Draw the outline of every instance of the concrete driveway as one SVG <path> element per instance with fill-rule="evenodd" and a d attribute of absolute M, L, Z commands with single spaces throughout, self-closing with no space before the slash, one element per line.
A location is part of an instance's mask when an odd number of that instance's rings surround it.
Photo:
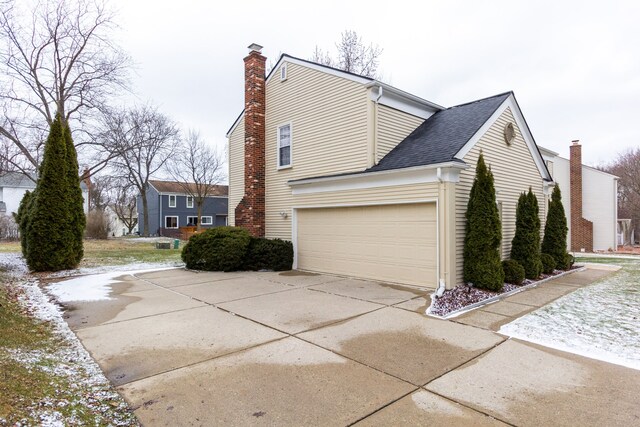
<path fill-rule="evenodd" d="M 423 316 L 433 289 L 394 285 L 299 272 L 235 273 L 197 272 L 175 269 L 123 277 L 113 288 L 112 300 L 68 305 L 67 321 L 145 425 L 401 425 L 640 425 L 640 372 L 514 340 L 509 340 L 491 330 L 507 321 L 605 274 L 596 270 L 566 276 L 554 289 L 552 281 L 545 290 L 492 306 L 492 310 L 474 312 L 450 322 Z"/>

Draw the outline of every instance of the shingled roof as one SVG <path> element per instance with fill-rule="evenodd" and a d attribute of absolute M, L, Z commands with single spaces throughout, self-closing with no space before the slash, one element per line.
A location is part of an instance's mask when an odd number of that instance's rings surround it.
<path fill-rule="evenodd" d="M 445 109 L 437 112 L 426 120 L 375 165 L 364 172 L 370 172 L 381 171 L 434 164 L 452 161 L 461 161 L 454 157 L 512 93 L 508 92 L 501 94 Z"/>
<path fill-rule="evenodd" d="M 158 192 L 162 193 L 166 193 L 187 194 L 184 187 L 184 184 L 179 182 L 171 181 L 150 180 L 149 182 Z M 210 196 L 228 196 L 228 185 L 215 185 L 214 190 Z M 192 188 L 192 192 L 197 193 L 194 182 L 186 184 Z"/>

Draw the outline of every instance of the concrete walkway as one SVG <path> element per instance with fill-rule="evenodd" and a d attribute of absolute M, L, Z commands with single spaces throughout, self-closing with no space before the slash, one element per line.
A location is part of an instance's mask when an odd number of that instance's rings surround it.
<path fill-rule="evenodd" d="M 113 286 L 112 300 L 69 305 L 66 319 L 109 378 L 132 405 L 144 425 L 452 425 L 640 425 L 640 372 L 511 339 L 494 332 L 499 326 L 611 272 L 592 268 L 563 277 L 447 322 L 424 316 L 432 289 L 395 285 L 296 272 L 274 273 L 199 273 L 176 269 L 123 277 L 123 281 Z"/>

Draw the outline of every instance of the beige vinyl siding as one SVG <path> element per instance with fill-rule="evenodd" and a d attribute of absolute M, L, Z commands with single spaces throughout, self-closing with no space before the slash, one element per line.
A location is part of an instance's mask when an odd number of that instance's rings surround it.
<path fill-rule="evenodd" d="M 242 199 L 244 195 L 244 116 L 240 121 L 229 137 L 228 143 L 229 167 L 229 171 L 228 175 L 229 179 L 228 210 L 228 225 L 232 226 L 235 225 L 235 208 Z"/>
<path fill-rule="evenodd" d="M 509 258 L 511 243 L 515 233 L 515 217 L 517 201 L 520 194 L 526 191 L 531 187 L 538 200 L 540 209 L 541 233 L 544 227 L 544 220 L 546 216 L 546 205 L 543 190 L 543 179 L 513 117 L 511 110 L 507 108 L 480 140 L 463 159 L 470 167 L 460 173 L 460 180 L 456 187 L 456 237 L 457 283 L 461 283 L 463 279 L 463 253 L 465 226 L 465 217 L 470 189 L 474 180 L 476 163 L 481 150 L 487 164 L 491 169 L 494 175 L 497 201 L 502 204 L 502 224 L 503 240 L 501 246 L 503 259 Z M 516 136 L 510 147 L 505 143 L 503 133 L 504 126 L 509 122 L 513 122 L 516 132 Z"/>
<path fill-rule="evenodd" d="M 389 107 L 384 105 L 378 105 L 378 124 L 377 131 L 378 133 L 376 155 L 376 163 L 380 160 L 422 123 L 424 122 L 424 119 L 409 114 Z"/>
<path fill-rule="evenodd" d="M 287 181 L 296 179 L 363 170 L 367 167 L 368 155 L 368 93 L 364 85 L 343 78 L 295 64 L 287 63 L 287 81 L 274 78 L 267 82 L 266 111 L 266 235 L 270 238 L 291 239 L 291 207 L 294 203 Z M 277 170 L 277 127 L 291 122 L 291 148 L 292 168 Z M 283 219 L 281 212 L 287 213 L 287 218 Z"/>

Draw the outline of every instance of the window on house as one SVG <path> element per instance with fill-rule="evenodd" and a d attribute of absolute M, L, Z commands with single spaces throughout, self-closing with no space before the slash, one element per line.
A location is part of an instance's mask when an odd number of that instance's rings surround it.
<path fill-rule="evenodd" d="M 189 208 L 193 208 L 194 204 L 194 201 L 192 196 L 187 196 L 186 199 L 186 207 Z"/>
<path fill-rule="evenodd" d="M 278 167 L 281 168 L 290 167 L 292 162 L 291 161 L 291 147 L 292 143 L 291 132 L 291 124 L 287 124 L 282 126 L 278 127 L 277 137 L 278 145 Z"/>
<path fill-rule="evenodd" d="M 198 225 L 198 217 L 196 216 L 187 216 L 187 225 L 196 226 Z M 210 216 L 202 216 L 201 219 L 201 225 L 212 225 L 212 217 Z"/>
<path fill-rule="evenodd" d="M 178 217 L 176 216 L 165 216 L 165 228 L 170 229 L 174 228 L 172 229 L 178 228 Z"/>
<path fill-rule="evenodd" d="M 177 197 L 174 195 L 169 195 L 169 201 L 168 205 L 169 207 L 174 208 L 176 207 L 176 203 Z"/>

